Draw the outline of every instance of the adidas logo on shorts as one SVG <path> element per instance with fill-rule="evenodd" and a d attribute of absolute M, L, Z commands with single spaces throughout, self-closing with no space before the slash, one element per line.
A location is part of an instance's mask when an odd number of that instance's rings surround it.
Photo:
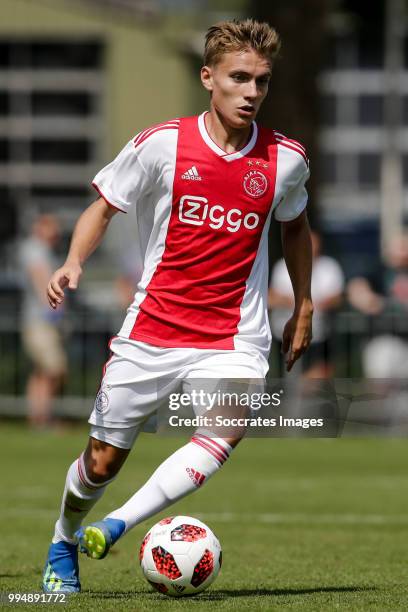
<path fill-rule="evenodd" d="M 197 487 L 199 487 L 203 484 L 205 479 L 205 475 L 192 468 L 187 467 L 186 470 L 191 479 Z"/>
<path fill-rule="evenodd" d="M 192 166 L 191 168 L 187 170 L 184 174 L 182 174 L 181 178 L 185 180 L 191 180 L 200 181 L 203 179 L 202 178 L 199 174 L 197 169 L 196 166 Z"/>

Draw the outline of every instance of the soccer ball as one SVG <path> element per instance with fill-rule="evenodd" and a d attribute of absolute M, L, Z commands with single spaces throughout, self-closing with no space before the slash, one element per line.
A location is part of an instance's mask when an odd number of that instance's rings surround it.
<path fill-rule="evenodd" d="M 177 516 L 163 519 L 152 527 L 145 536 L 140 547 L 139 558 L 143 574 L 152 587 L 164 594 L 175 597 L 197 594 L 207 588 L 216 578 L 220 569 L 222 561 L 222 553 L 219 541 L 207 525 L 195 518 L 187 516 Z"/>

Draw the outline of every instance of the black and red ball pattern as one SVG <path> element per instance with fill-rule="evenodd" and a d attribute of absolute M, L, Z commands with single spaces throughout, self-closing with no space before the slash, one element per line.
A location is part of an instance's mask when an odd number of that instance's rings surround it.
<path fill-rule="evenodd" d="M 186 524 L 182 524 L 177 527 L 171 531 L 171 541 L 177 541 L 194 542 L 207 536 L 207 532 L 204 528 L 194 525 Z"/>
<path fill-rule="evenodd" d="M 174 517 L 167 517 L 163 519 L 159 522 L 159 525 L 165 525 L 170 524 L 173 520 Z"/>
<path fill-rule="evenodd" d="M 174 559 L 173 555 L 160 546 L 152 548 L 152 555 L 157 571 L 161 574 L 167 577 L 172 580 L 179 578 L 182 575 Z"/>
<path fill-rule="evenodd" d="M 144 538 L 140 547 L 139 554 L 139 562 L 141 563 L 142 561 L 144 552 L 146 545 L 150 538 L 150 532 L 146 534 L 146 535 Z"/>
<path fill-rule="evenodd" d="M 214 568 L 214 555 L 210 550 L 206 549 L 203 555 L 199 561 L 196 565 L 194 569 L 193 574 L 191 581 L 192 586 L 197 587 L 201 585 L 211 574 Z"/>

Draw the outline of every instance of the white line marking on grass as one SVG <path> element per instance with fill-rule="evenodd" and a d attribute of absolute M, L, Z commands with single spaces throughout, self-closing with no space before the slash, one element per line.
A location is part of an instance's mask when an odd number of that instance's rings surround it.
<path fill-rule="evenodd" d="M 12 488 L 10 492 L 10 497 L 17 499 L 36 499 L 47 496 L 49 493 L 49 488 L 44 486 L 34 485 L 33 486 L 27 485 Z"/>
<path fill-rule="evenodd" d="M 218 512 L 202 513 L 196 512 L 195 516 L 204 521 L 212 521 L 222 523 L 257 523 L 283 525 L 298 524 L 317 525 L 321 524 L 340 525 L 408 525 L 408 515 L 362 514 L 331 514 L 327 513 L 323 514 L 310 513 L 258 513 Z M 27 518 L 47 520 L 57 517 L 57 509 L 35 508 L 26 508 L 13 508 L 12 510 L 0 509 L 0 518 Z M 150 520 L 152 524 L 156 521 L 154 516 Z"/>
<path fill-rule="evenodd" d="M 246 513 L 222 512 L 220 513 L 199 513 L 198 517 L 203 520 L 211 520 L 224 523 L 248 523 L 289 524 L 304 523 L 308 524 L 369 525 L 390 525 L 397 524 L 408 525 L 408 515 L 355 514 L 324 514 L 290 513 L 286 514 L 280 513 Z"/>

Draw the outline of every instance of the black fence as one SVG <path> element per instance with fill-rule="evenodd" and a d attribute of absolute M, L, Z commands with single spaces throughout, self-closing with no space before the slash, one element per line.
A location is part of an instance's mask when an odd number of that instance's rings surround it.
<path fill-rule="evenodd" d="M 64 340 L 69 363 L 69 375 L 57 403 L 62 412 L 70 411 L 74 414 L 86 415 L 100 384 L 103 366 L 109 355 L 108 343 L 111 337 L 117 333 L 121 323 L 121 319 L 108 314 L 91 312 L 78 312 L 65 320 L 64 333 Z M 382 336 L 398 338 L 408 342 L 408 317 L 401 313 L 384 314 L 378 317 L 365 317 L 353 311 L 344 310 L 339 312 L 332 318 L 331 331 L 328 340 L 330 358 L 334 368 L 334 376 L 338 378 L 361 378 L 365 376 L 362 357 L 365 347 L 370 340 Z M 24 412 L 25 389 L 31 365 L 23 349 L 18 313 L 0 316 L 0 414 L 19 414 Z M 272 346 L 270 361 L 270 376 L 276 378 L 282 374 L 283 360 L 275 341 Z"/>

